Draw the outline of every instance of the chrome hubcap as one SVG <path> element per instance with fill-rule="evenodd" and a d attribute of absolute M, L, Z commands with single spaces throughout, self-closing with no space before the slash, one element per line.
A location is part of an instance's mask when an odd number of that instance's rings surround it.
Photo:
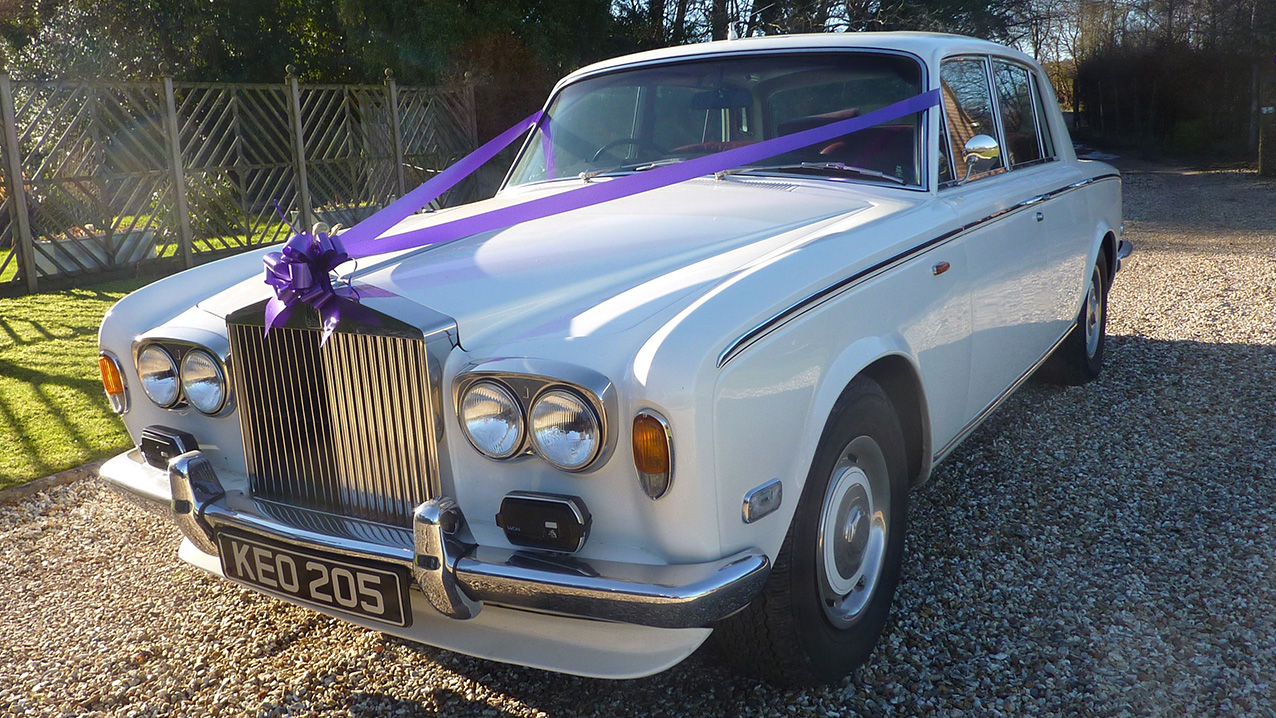
<path fill-rule="evenodd" d="M 873 595 L 884 563 L 887 539 L 890 502 L 890 484 L 884 455 L 875 440 L 862 435 L 846 446 L 834 467 L 824 499 L 821 516 L 818 553 L 820 596 L 826 616 L 838 627 L 848 627 L 857 620 Z"/>
<path fill-rule="evenodd" d="M 1100 335 L 1101 324 L 1103 313 L 1103 297 L 1101 285 L 1101 278 L 1097 267 L 1092 276 L 1091 284 L 1086 298 L 1085 319 L 1085 334 L 1087 355 L 1093 357 L 1097 351 Z"/>

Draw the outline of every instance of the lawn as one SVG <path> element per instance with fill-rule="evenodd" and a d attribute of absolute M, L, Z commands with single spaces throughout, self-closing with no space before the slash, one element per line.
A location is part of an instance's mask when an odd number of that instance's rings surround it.
<path fill-rule="evenodd" d="M 120 420 L 111 412 L 101 386 L 97 363 L 97 331 L 103 315 L 117 299 L 151 280 L 128 279 L 57 292 L 13 298 L 0 298 L 0 489 L 113 454 L 129 446 L 130 440 Z"/>

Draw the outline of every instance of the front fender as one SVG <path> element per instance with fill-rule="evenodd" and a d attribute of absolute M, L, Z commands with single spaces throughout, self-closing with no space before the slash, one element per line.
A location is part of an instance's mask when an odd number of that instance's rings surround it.
<path fill-rule="evenodd" d="M 805 322 L 782 330 L 727 365 L 717 384 L 714 396 L 714 452 L 719 495 L 718 516 L 722 548 L 726 552 L 737 546 L 758 546 L 774 560 L 792 520 L 825 425 L 840 395 L 855 377 L 883 357 L 903 357 L 916 372 L 917 362 L 906 339 L 900 334 L 871 335 L 839 347 L 835 337 L 822 342 L 817 322 Z M 783 497 L 780 509 L 754 523 L 745 525 L 741 516 L 744 497 L 748 491 L 775 478 L 781 480 Z"/>

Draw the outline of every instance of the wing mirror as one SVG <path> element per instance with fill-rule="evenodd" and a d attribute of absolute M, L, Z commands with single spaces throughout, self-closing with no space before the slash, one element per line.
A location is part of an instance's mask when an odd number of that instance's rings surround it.
<path fill-rule="evenodd" d="M 963 156 L 967 166 L 967 173 L 962 182 L 968 181 L 972 175 L 989 171 L 996 168 L 999 164 L 1000 158 L 1000 149 L 996 140 L 990 136 L 983 134 L 972 136 L 965 144 L 963 150 Z"/>

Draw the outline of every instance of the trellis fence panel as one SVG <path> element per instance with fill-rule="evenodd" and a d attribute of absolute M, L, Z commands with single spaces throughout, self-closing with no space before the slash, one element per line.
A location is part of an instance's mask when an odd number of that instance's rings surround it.
<path fill-rule="evenodd" d="M 90 282 L 146 265 L 178 269 L 231 253 L 286 240 L 291 225 L 308 227 L 317 222 L 350 227 L 476 147 L 476 118 L 472 88 L 397 87 L 392 77 L 383 85 L 301 85 L 293 75 L 281 85 L 181 83 L 165 78 L 155 82 L 20 82 L 0 75 L 0 294 L 18 294 Z M 437 203 L 444 205 L 470 200 L 476 188 L 464 182 Z"/>

